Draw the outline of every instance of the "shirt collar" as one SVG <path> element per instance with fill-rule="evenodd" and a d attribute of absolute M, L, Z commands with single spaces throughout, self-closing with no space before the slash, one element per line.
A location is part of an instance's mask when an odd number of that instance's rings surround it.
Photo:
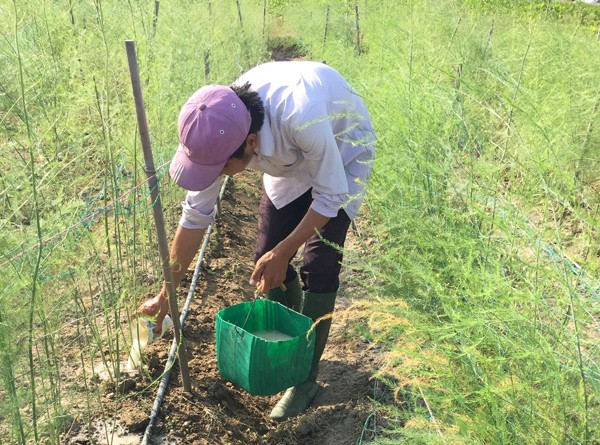
<path fill-rule="evenodd" d="M 259 132 L 258 137 L 258 153 L 259 159 L 263 156 L 268 157 L 273 156 L 275 149 L 274 139 L 272 133 L 270 125 L 270 120 L 266 112 L 262 128 Z"/>

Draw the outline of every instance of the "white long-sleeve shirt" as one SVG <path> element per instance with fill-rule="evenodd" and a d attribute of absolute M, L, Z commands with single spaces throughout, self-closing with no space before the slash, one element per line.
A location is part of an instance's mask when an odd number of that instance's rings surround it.
<path fill-rule="evenodd" d="M 342 207 L 351 219 L 355 216 L 364 197 L 364 188 L 369 177 L 375 150 L 374 146 L 375 136 L 368 112 L 362 100 L 337 71 L 325 64 L 303 61 L 272 62 L 257 66 L 241 76 L 235 83 L 239 85 L 249 82 L 262 99 L 265 110 L 265 121 L 258 135 L 258 149 L 247 167 L 264 172 L 263 183 L 267 194 L 276 208 L 282 208 L 312 188 L 313 201 L 310 208 L 324 216 L 335 217 Z M 188 229 L 205 228 L 214 220 L 214 209 L 222 177 L 208 188 L 199 192 L 188 192 L 184 202 L 180 225 Z"/>

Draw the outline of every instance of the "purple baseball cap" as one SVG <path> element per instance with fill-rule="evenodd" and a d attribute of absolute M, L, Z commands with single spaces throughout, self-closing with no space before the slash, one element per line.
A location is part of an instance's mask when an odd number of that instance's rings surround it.
<path fill-rule="evenodd" d="M 230 156 L 241 146 L 248 134 L 251 122 L 251 117 L 247 108 L 231 88 L 218 85 L 207 85 L 195 92 L 187 101 L 182 108 L 178 120 L 178 129 L 180 144 L 170 164 L 169 172 L 173 181 L 183 188 L 192 191 L 200 191 L 206 189 L 217 179 Z"/>

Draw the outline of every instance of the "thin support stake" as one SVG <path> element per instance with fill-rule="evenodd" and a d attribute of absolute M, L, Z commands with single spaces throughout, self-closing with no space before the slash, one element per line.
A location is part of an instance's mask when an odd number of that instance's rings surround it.
<path fill-rule="evenodd" d="M 461 80 L 463 67 L 462 63 L 459 63 L 457 67 L 456 74 L 457 72 L 456 77 L 457 76 L 455 81 L 454 88 L 456 92 L 456 102 L 460 102 L 461 98 L 460 94 L 461 84 Z"/>
<path fill-rule="evenodd" d="M 324 29 L 323 40 L 323 53 L 325 50 L 326 43 L 328 32 L 329 18 L 330 10 L 330 6 L 331 5 L 327 4 L 326 9 L 326 13 Z"/>
<path fill-rule="evenodd" d="M 204 53 L 204 68 L 205 80 L 207 83 L 210 75 L 210 54 L 208 49 Z"/>
<path fill-rule="evenodd" d="M 173 280 L 170 258 L 158 185 L 154 164 L 140 80 L 136 54 L 135 43 L 132 39 L 125 42 L 129 66 L 130 75 L 137 116 L 138 125 L 145 163 L 145 168 L 153 206 L 153 211 L 164 276 L 169 298 L 169 306 L 174 325 L 175 340 L 178 346 L 178 355 L 183 387 L 186 392 L 191 393 L 191 387 L 187 356 L 182 336 L 175 286 Z"/>
<path fill-rule="evenodd" d="M 177 344 L 174 338 L 172 344 L 157 393 L 143 438 L 142 439 L 141 445 L 148 445 L 151 436 L 151 432 L 156 422 L 158 413 L 163 399 L 165 395 L 173 362 L 176 354 Z M 204 236 L 203 242 L 198 255 L 198 258 L 186 300 L 184 304 L 180 317 L 180 324 L 184 325 L 192 299 L 194 295 L 201 268 L 213 228 L 217 226 L 213 223 L 209 225 Z M 222 186 L 218 197 L 217 204 L 215 204 L 216 218 L 221 214 L 217 211 L 223 198 L 225 190 L 231 177 L 227 176 Z"/>
<path fill-rule="evenodd" d="M 355 52 L 356 50 L 356 55 L 361 55 L 361 37 L 359 17 L 359 9 L 358 5 L 355 5 L 356 26 L 356 47 Z"/>
<path fill-rule="evenodd" d="M 240 0 L 238 0 L 236 1 L 237 5 L 238 14 L 240 25 L 243 28 L 242 14 L 241 9 Z"/>
<path fill-rule="evenodd" d="M 451 37 L 449 46 L 451 45 L 457 32 L 462 19 L 460 18 L 462 17 L 458 17 L 456 24 Z"/>
<path fill-rule="evenodd" d="M 485 58 L 487 51 L 488 48 L 491 42 L 494 30 L 494 22 L 492 22 L 488 35 L 484 49 L 483 53 L 482 58 Z"/>
<path fill-rule="evenodd" d="M 262 38 L 264 39 L 266 23 L 267 9 L 267 0 L 263 0 L 263 21 L 262 34 Z"/>
<path fill-rule="evenodd" d="M 155 0 L 155 4 L 154 13 L 152 24 L 152 36 L 154 37 L 156 33 L 157 24 L 159 12 L 160 4 L 160 0 Z"/>

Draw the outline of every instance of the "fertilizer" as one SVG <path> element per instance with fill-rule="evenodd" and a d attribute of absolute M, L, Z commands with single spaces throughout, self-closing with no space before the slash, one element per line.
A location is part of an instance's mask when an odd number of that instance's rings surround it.
<path fill-rule="evenodd" d="M 254 335 L 268 341 L 283 341 L 288 340 L 293 338 L 293 337 L 282 332 L 278 330 L 264 330 L 262 331 L 253 332 L 253 336 Z"/>

